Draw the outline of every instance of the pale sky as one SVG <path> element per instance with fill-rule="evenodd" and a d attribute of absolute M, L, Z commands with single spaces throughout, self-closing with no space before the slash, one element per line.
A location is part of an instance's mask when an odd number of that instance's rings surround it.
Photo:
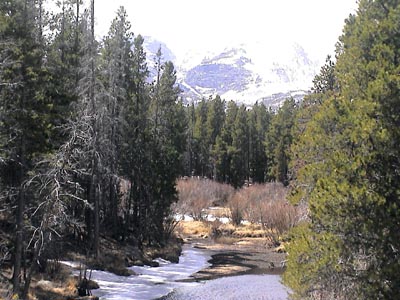
<path fill-rule="evenodd" d="M 335 45 L 342 30 L 345 18 L 356 11 L 357 5 L 355 0 L 200 0 L 196 1 L 188 0 L 95 0 L 95 11 L 98 36 L 106 34 L 111 21 L 120 5 L 125 7 L 132 24 L 132 31 L 136 34 L 153 37 L 163 42 L 179 57 L 192 50 L 203 51 L 220 49 L 242 43 L 258 43 L 264 47 L 268 45 L 275 45 L 281 42 L 295 42 L 300 44 L 310 53 L 324 59 L 327 54 L 333 54 Z"/>

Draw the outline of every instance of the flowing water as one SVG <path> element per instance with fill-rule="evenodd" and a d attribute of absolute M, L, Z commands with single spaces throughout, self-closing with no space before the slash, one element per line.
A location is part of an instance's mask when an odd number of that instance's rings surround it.
<path fill-rule="evenodd" d="M 194 248 L 190 245 L 185 245 L 178 265 L 159 259 L 160 267 L 130 267 L 139 275 L 126 277 L 119 276 L 103 271 L 92 271 L 92 279 L 100 284 L 100 289 L 92 291 L 94 295 L 98 296 L 103 300 L 141 300 L 156 299 L 168 295 L 165 299 L 178 300 L 189 300 L 204 299 L 208 300 L 231 299 L 245 299 L 286 300 L 288 297 L 288 291 L 280 282 L 280 276 L 276 275 L 247 275 L 228 277 L 202 282 L 176 282 L 188 278 L 192 274 L 208 266 L 209 266 L 210 253 L 204 250 Z"/>
<path fill-rule="evenodd" d="M 165 299 L 172 300 L 240 300 L 244 299 L 259 300 L 284 300 L 288 299 L 288 290 L 280 283 L 280 276 L 276 275 L 243 275 L 239 276 L 226 277 L 205 282 L 195 287 L 183 287 L 175 291 Z"/>
<path fill-rule="evenodd" d="M 160 263 L 160 267 L 150 267 L 146 266 L 142 267 L 135 266 L 130 268 L 139 275 L 124 277 L 101 271 L 92 271 L 92 278 L 100 285 L 100 289 L 92 291 L 93 295 L 99 296 L 100 299 L 115 300 L 131 300 L 136 299 L 140 300 L 155 299 L 166 295 L 176 288 L 183 286 L 196 286 L 196 283 L 179 283 L 175 280 L 187 279 L 192 274 L 208 266 L 210 257 L 202 250 L 194 248 L 189 245 L 185 245 L 178 264 L 171 263 L 160 259 L 156 260 Z"/>

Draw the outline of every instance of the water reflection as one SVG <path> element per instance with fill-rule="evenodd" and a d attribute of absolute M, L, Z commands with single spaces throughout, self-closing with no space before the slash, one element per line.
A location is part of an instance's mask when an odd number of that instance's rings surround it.
<path fill-rule="evenodd" d="M 276 275 L 244 275 L 240 276 L 227 277 L 209 281 L 195 287 L 182 287 L 164 299 L 171 300 L 234 300 L 243 299 L 276 300 L 284 300 L 288 299 L 288 290 L 280 283 L 280 276 Z"/>
<path fill-rule="evenodd" d="M 280 282 L 280 275 L 247 275 L 228 277 L 202 282 L 177 282 L 177 280 L 187 279 L 192 274 L 210 265 L 207 261 L 211 258 L 210 253 L 204 250 L 194 248 L 190 245 L 185 245 L 178 265 L 162 260 L 158 260 L 160 267 L 155 268 L 147 267 L 132 267 L 131 269 L 140 275 L 135 276 L 123 277 L 102 271 L 93 271 L 92 275 L 92 279 L 99 283 L 101 289 L 92 291 L 94 295 L 98 296 L 103 300 L 131 300 L 138 299 L 142 300 L 159 299 L 159 298 L 171 300 L 187 300 L 252 299 L 275 300 L 286 300 L 288 297 L 288 291 Z"/>

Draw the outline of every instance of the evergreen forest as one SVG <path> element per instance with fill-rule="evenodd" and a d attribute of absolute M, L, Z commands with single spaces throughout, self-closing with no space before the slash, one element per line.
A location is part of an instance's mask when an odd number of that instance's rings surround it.
<path fill-rule="evenodd" d="M 280 182 L 290 190 L 288 200 L 294 205 L 307 206 L 307 218 L 298 223 L 287 235 L 288 262 L 282 281 L 293 291 L 292 299 L 396 299 L 400 293 L 400 75 L 400 0 L 360 0 L 357 14 L 349 16 L 337 43 L 334 57 L 329 56 L 313 82 L 311 92 L 300 102 L 288 98 L 279 109 L 274 110 L 259 102 L 249 107 L 216 95 L 192 105 L 183 103 L 173 62 L 164 60 L 161 47 L 154 58 L 155 74 L 150 74 L 143 36 L 133 33 L 126 10 L 120 7 L 107 33 L 101 40 L 95 33 L 95 1 L 91 0 L 88 8 L 79 0 L 65 0 L 58 3 L 58 13 L 46 11 L 43 0 L 0 0 L 0 269 L 7 265 L 12 267 L 12 293 L 26 300 L 33 276 L 40 266 L 37 262 L 56 255 L 69 241 L 88 256 L 96 258 L 102 255 L 99 244 L 104 237 L 142 247 L 148 245 L 164 248 L 172 234 L 173 218 L 171 205 L 177 201 L 176 180 L 183 177 L 206 178 L 238 188 L 255 183 Z"/>

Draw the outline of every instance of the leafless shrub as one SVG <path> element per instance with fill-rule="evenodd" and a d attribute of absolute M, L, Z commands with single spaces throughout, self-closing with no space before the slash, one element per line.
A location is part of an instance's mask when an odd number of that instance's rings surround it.
<path fill-rule="evenodd" d="M 219 221 L 217 220 L 211 223 L 211 233 L 214 238 L 217 237 L 221 235 L 220 226 L 223 224 Z"/>
<path fill-rule="evenodd" d="M 243 219 L 255 224 L 261 224 L 264 229 L 268 229 L 273 232 L 280 234 L 297 224 L 300 218 L 299 209 L 287 202 L 286 198 L 288 189 L 279 183 L 269 183 L 267 184 L 257 184 L 250 187 L 241 189 L 231 197 L 228 203 L 231 210 L 232 221 L 237 224 Z"/>
<path fill-rule="evenodd" d="M 238 192 L 236 192 L 229 200 L 228 202 L 228 206 L 230 210 L 232 223 L 236 225 L 239 225 L 243 219 L 246 207 L 248 206 L 248 199 L 246 193 Z"/>
<path fill-rule="evenodd" d="M 174 236 L 174 232 L 176 228 L 179 223 L 171 214 L 169 217 L 164 220 L 164 225 L 163 223 L 164 229 L 164 240 L 167 241 L 172 240 L 170 239 Z"/>
<path fill-rule="evenodd" d="M 234 191 L 233 187 L 226 184 L 222 184 L 206 179 L 201 179 L 192 178 L 188 179 L 182 179 L 178 180 L 177 185 L 178 195 L 179 199 L 174 208 L 174 212 L 183 215 L 191 215 L 195 220 L 199 220 L 205 217 L 204 214 L 204 209 L 214 205 L 226 202 L 229 197 Z"/>

